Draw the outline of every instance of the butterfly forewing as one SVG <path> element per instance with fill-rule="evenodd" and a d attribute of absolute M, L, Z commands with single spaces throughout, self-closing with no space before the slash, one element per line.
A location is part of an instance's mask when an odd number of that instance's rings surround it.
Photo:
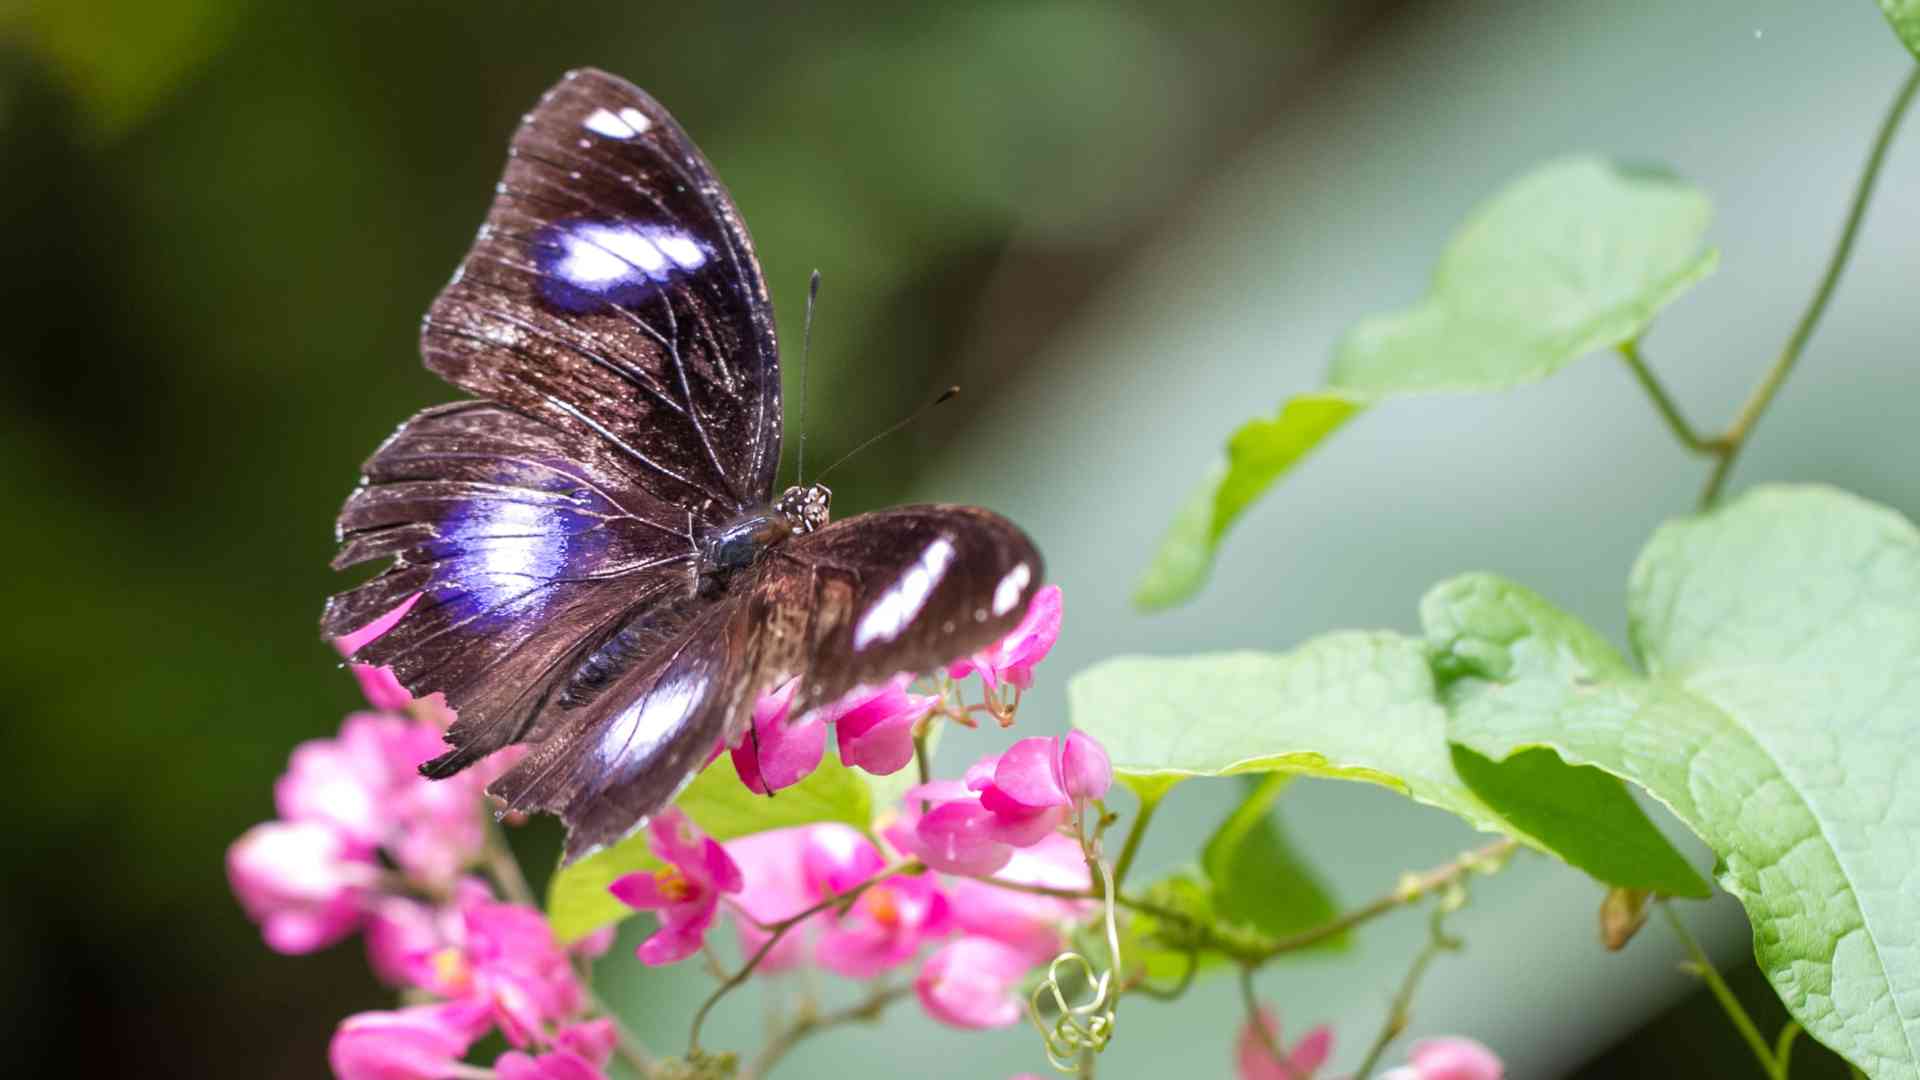
<path fill-rule="evenodd" d="M 421 593 L 405 620 L 355 659 L 392 666 L 411 692 L 445 691 L 460 720 L 449 736 L 456 748 L 434 771 L 449 772 L 538 729 L 577 667 L 614 632 L 637 622 L 661 623 L 656 638 L 692 617 L 698 536 L 748 505 L 767 501 L 780 447 L 779 372 L 764 286 L 740 217 L 699 153 L 658 103 L 622 80 L 594 70 L 567 75 L 522 121 L 485 224 L 455 278 L 434 302 L 422 330 L 422 351 L 431 370 L 498 407 L 456 405 L 417 416 L 376 454 L 340 517 L 340 566 L 392 555 L 389 571 L 330 603 L 323 629 L 332 636 L 350 632 Z"/>
<path fill-rule="evenodd" d="M 630 479 L 629 501 L 651 516 L 718 523 L 742 506 L 767 502 L 780 454 L 780 383 L 770 307 L 748 236 L 733 205 L 702 156 L 662 107 L 632 85 L 600 71 L 570 72 L 526 117 L 512 140 L 507 167 L 473 249 L 429 311 L 421 336 L 427 366 L 461 388 L 542 420 L 571 437 L 578 454 Z"/>
<path fill-rule="evenodd" d="M 748 660 L 752 680 L 762 687 L 776 686 L 792 675 L 803 678 L 791 708 L 797 711 L 832 701 L 858 685 L 878 683 L 899 672 L 926 673 L 1001 639 L 1019 623 L 1043 577 L 1042 558 L 1024 533 L 1005 518 L 977 507 L 924 505 L 893 508 L 839 521 L 813 533 L 796 537 L 766 558 L 747 601 L 752 624 L 766 629 L 754 639 Z"/>

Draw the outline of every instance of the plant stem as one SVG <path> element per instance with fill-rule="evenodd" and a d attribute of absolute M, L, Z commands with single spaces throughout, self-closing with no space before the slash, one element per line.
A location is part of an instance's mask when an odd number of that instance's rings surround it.
<path fill-rule="evenodd" d="M 583 996 L 591 1008 L 612 1023 L 616 1034 L 615 1053 L 643 1078 L 653 1075 L 654 1059 L 643 1043 L 631 1031 L 617 1013 L 588 986 L 582 984 Z"/>
<path fill-rule="evenodd" d="M 750 1078 L 764 1078 L 780 1060 L 798 1044 L 807 1038 L 824 1030 L 857 1022 L 875 1022 L 890 1005 L 912 993 L 911 987 L 905 986 L 878 987 L 862 1000 L 845 1008 L 823 1014 L 803 1013 L 790 1025 L 776 1034 L 756 1058 L 744 1075 Z"/>
<path fill-rule="evenodd" d="M 1387 1017 L 1358 1070 L 1354 1075 L 1354 1080 L 1366 1080 L 1388 1047 L 1409 1025 L 1411 1018 L 1411 1002 L 1421 979 L 1434 958 L 1441 952 L 1457 949 L 1460 943 L 1445 934 L 1442 922 L 1445 911 L 1435 910 L 1432 916 L 1428 941 L 1415 958 L 1400 988 L 1394 998 Z"/>
<path fill-rule="evenodd" d="M 747 980 L 787 932 L 816 915 L 837 908 L 843 909 L 871 887 L 896 874 L 918 871 L 923 865 L 916 860 L 908 859 L 881 868 L 870 877 L 846 890 L 828 897 L 789 917 L 768 925 L 769 937 L 746 961 L 738 972 L 726 977 L 701 1005 L 694 1016 L 689 1033 L 689 1056 L 701 1052 L 699 1038 L 705 1019 L 722 998 Z"/>
<path fill-rule="evenodd" d="M 1661 906 L 1672 929 L 1688 950 L 1692 960 L 1691 971 L 1705 981 L 1722 1008 L 1761 1064 L 1765 1075 L 1776 1080 L 1783 1075 L 1775 1056 L 1754 1022 L 1715 968 L 1706 953 L 1668 902 L 1662 901 Z"/>
<path fill-rule="evenodd" d="M 483 856 L 488 872 L 507 899 L 516 904 L 537 907 L 537 901 L 511 849 L 504 830 L 492 814 L 487 812 Z"/>
<path fill-rule="evenodd" d="M 1261 1016 L 1253 981 L 1255 970 L 1253 965 L 1241 965 L 1238 982 L 1248 1024 L 1273 1064 L 1277 1067 L 1281 1076 L 1291 1079 L 1292 1073 L 1287 1064 L 1287 1058 L 1275 1041 L 1274 1034 L 1264 1022 Z"/>
<path fill-rule="evenodd" d="M 1838 241 L 1814 295 L 1777 360 L 1756 387 L 1721 440 L 1720 456 L 1699 499 L 1702 509 L 1714 504 L 1740 451 L 1754 427 L 1792 371 L 1826 307 L 1851 254 L 1866 209 L 1893 137 L 1920 87 L 1920 65 L 1916 66 L 1899 88 L 1881 124 L 1855 191 Z"/>
<path fill-rule="evenodd" d="M 1124 840 L 1113 873 L 1114 885 L 1116 894 L 1134 861 L 1147 828 L 1165 794 L 1163 790 L 1149 796 L 1141 795 L 1137 813 Z"/>
<path fill-rule="evenodd" d="M 1803 1030 L 1797 1022 L 1789 1020 L 1782 1030 L 1774 1045 L 1774 1058 L 1777 1068 L 1777 1077 L 1781 1080 L 1786 1080 L 1789 1073 L 1792 1049 L 1794 1043 Z"/>
<path fill-rule="evenodd" d="M 1262 961 L 1284 953 L 1305 948 L 1337 935 L 1387 912 L 1415 901 L 1464 877 L 1469 871 L 1497 869 L 1516 848 L 1516 842 L 1510 838 L 1503 838 L 1462 855 L 1450 862 L 1423 873 L 1406 875 L 1393 890 L 1362 907 L 1342 915 L 1323 925 L 1280 940 L 1266 950 Z"/>
<path fill-rule="evenodd" d="M 1391 891 L 1363 906 L 1343 914 L 1322 925 L 1279 940 L 1257 952 L 1210 935 L 1205 944 L 1244 965 L 1258 966 L 1284 953 L 1304 949 L 1420 899 L 1474 872 L 1495 872 L 1518 847 L 1511 838 L 1501 838 L 1425 872 L 1405 874 Z M 976 879 L 1006 890 L 1070 900 L 1097 901 L 1104 899 L 1098 889 L 1073 889 L 1016 882 L 984 875 Z M 1121 893 L 1116 889 L 1114 900 L 1121 907 L 1193 927 L 1193 923 L 1188 914 Z"/>
<path fill-rule="evenodd" d="M 1686 419 L 1641 355 L 1637 341 L 1630 340 L 1619 345 L 1619 352 L 1669 426 L 1676 439 L 1686 448 L 1697 453 L 1718 453 L 1720 446 L 1719 439 L 1701 436 Z"/>

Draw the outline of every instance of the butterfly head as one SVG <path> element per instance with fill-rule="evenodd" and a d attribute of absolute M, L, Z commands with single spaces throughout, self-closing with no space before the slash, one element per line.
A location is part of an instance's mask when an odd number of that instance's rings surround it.
<path fill-rule="evenodd" d="M 804 533 L 813 531 L 828 523 L 831 497 L 831 490 L 822 484 L 816 483 L 808 486 L 794 486 L 787 488 L 775 502 L 775 510 L 788 519 L 795 532 Z"/>

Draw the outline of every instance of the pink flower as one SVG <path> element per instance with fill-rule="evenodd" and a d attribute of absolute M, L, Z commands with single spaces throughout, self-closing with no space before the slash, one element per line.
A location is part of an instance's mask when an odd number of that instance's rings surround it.
<path fill-rule="evenodd" d="M 933 1018 L 956 1028 L 977 1029 L 1004 1027 L 1020 1021 L 1023 1006 L 1016 992 L 1031 964 L 1019 950 L 995 940 L 977 937 L 964 937 L 940 947 L 924 964 L 913 986 L 923 1006 Z"/>
<path fill-rule="evenodd" d="M 501 755 L 494 755 L 463 774 L 441 781 L 430 781 L 415 774 L 418 762 L 409 764 L 405 778 L 395 785 L 388 797 L 394 825 L 385 846 L 394 863 L 412 880 L 432 888 L 445 888 L 479 858 L 486 844 L 484 785 L 490 778 L 487 771 Z M 433 736 L 436 750 L 442 746 L 431 728 L 418 723 L 409 725 L 413 731 Z"/>
<path fill-rule="evenodd" d="M 1039 737 L 1018 740 L 995 761 L 983 761 L 966 773 L 968 787 L 979 791 L 982 805 L 1001 819 L 1003 840 L 1024 847 L 1059 824 L 1068 808 L 1078 809 L 1090 800 L 1102 798 L 1111 785 L 1112 770 L 1104 749 L 1090 736 L 1075 730 L 1063 739 Z"/>
<path fill-rule="evenodd" d="M 534 908 L 498 901 L 470 892 L 461 905 L 465 941 L 457 951 L 447 950 L 435 957 L 444 978 L 440 992 L 485 1003 L 509 1043 L 517 1048 L 541 1038 L 548 1026 L 565 1021 L 580 1012 L 582 995 L 567 954 L 558 944 L 544 916 Z"/>
<path fill-rule="evenodd" d="M 392 796 L 399 785 L 417 780 L 411 773 L 419 761 L 435 752 L 441 741 L 432 731 L 391 714 L 357 713 L 348 715 L 336 738 L 309 740 L 298 745 L 290 755 L 288 768 L 275 783 L 275 804 L 282 818 L 294 821 L 313 821 L 331 824 L 355 842 L 370 847 L 383 841 L 394 826 Z"/>
<path fill-rule="evenodd" d="M 996 690 L 1002 680 L 1024 690 L 1032 685 L 1032 670 L 1050 651 L 1060 632 L 1062 613 L 1062 596 L 1059 586 L 1048 585 L 1034 595 L 1027 612 L 1018 625 L 1001 641 L 970 657 L 953 663 L 948 668 L 948 675 L 956 680 L 977 671 L 989 690 Z"/>
<path fill-rule="evenodd" d="M 1460 1036 L 1449 1036 L 1415 1043 L 1409 1055 L 1409 1064 L 1382 1074 L 1382 1080 L 1500 1080 L 1504 1075 L 1504 1065 L 1491 1049 L 1473 1039 Z"/>
<path fill-rule="evenodd" d="M 803 779 L 818 767 L 824 753 L 826 730 L 811 713 L 789 723 L 789 705 L 798 685 L 798 679 L 791 679 L 776 690 L 763 695 L 755 704 L 751 732 L 732 748 L 736 771 L 744 785 L 756 793 L 762 794 L 791 786 Z"/>
<path fill-rule="evenodd" d="M 360 895 L 378 883 L 379 868 L 338 829 L 318 822 L 269 822 L 252 827 L 229 847 L 226 862 L 230 885 L 247 914 L 260 925 L 267 945 L 285 955 L 309 953 L 337 942 L 358 928 L 361 917 Z"/>
<path fill-rule="evenodd" d="M 821 899 L 807 880 L 802 864 L 803 852 L 816 832 L 838 836 L 840 844 L 861 838 L 849 825 L 821 824 L 756 833 L 727 842 L 725 848 L 741 870 L 744 886 L 733 902 L 752 919 L 767 925 L 794 916 Z M 811 929 L 825 918 L 817 916 L 785 934 L 761 962 L 758 971 L 771 973 L 794 968 L 805 962 Z M 737 914 L 735 920 L 743 955 L 752 956 L 771 936 Z"/>
<path fill-rule="evenodd" d="M 384 1011 L 365 1012 L 349 1016 L 339 1024 L 329 1046 L 328 1059 L 337 1080 L 437 1080 L 463 1072 L 460 1060 L 486 1026 L 484 1012 L 463 1003 L 445 1003 Z"/>
<path fill-rule="evenodd" d="M 619 1040 L 618 1030 L 613 1020 L 602 1018 L 577 1023 L 563 1028 L 555 1034 L 554 1043 L 556 1049 L 569 1052 L 596 1066 L 605 1065 L 610 1059 Z"/>
<path fill-rule="evenodd" d="M 876 775 L 888 775 L 908 765 L 914 758 L 913 728 L 939 701 L 938 695 L 917 695 L 906 691 L 913 678 L 904 672 L 878 687 L 860 687 L 818 711 L 821 720 L 833 724 L 840 761 Z"/>
<path fill-rule="evenodd" d="M 1332 1030 L 1324 1024 L 1313 1028 L 1289 1052 L 1282 1041 L 1278 1019 L 1270 1009 L 1263 1007 L 1259 1010 L 1260 1026 L 1265 1032 L 1265 1039 L 1251 1023 L 1243 1024 L 1236 1046 L 1238 1080 L 1306 1080 L 1325 1063 L 1331 1052 Z M 1285 1055 L 1285 1061 L 1277 1060 L 1268 1048 L 1269 1043 Z"/>
<path fill-rule="evenodd" d="M 903 853 L 916 856 L 932 868 L 949 873 L 971 876 L 988 875 L 1004 866 L 1012 856 L 1014 848 L 999 837 L 999 818 L 982 806 L 978 794 L 959 781 L 936 781 L 909 789 L 904 798 L 905 812 L 886 832 L 887 840 Z"/>
<path fill-rule="evenodd" d="M 1089 799 L 1103 796 L 1112 778 L 1104 751 L 1090 737 L 1076 731 L 1064 739 L 1039 737 L 1018 740 L 1000 756 L 987 756 L 966 771 L 963 784 L 941 783 L 923 785 L 908 792 L 908 801 L 932 804 L 912 825 L 912 835 L 898 843 L 939 870 L 966 875 L 988 874 L 1006 864 L 1014 849 L 1028 847 L 1052 834 Z"/>
<path fill-rule="evenodd" d="M 352 672 L 367 699 L 376 709 L 398 711 L 406 708 L 413 699 L 399 683 L 390 668 L 363 664 L 349 664 Z M 363 647 L 387 632 L 406 615 L 423 594 L 416 593 L 394 609 L 359 630 L 335 639 L 335 645 L 342 656 L 350 658 Z"/>
<path fill-rule="evenodd" d="M 608 891 L 628 906 L 659 912 L 662 928 L 640 945 L 636 953 L 643 963 L 653 966 L 674 963 L 698 951 L 714 918 L 720 894 L 741 892 L 743 884 L 741 872 L 719 843 L 696 833 L 681 811 L 670 809 L 655 817 L 649 825 L 651 851 L 667 864 L 658 871 L 632 873 L 612 882 Z"/>
<path fill-rule="evenodd" d="M 576 1054 L 565 1050 L 557 1050 L 535 1057 L 516 1051 L 510 1051 L 497 1058 L 494 1067 L 494 1076 L 499 1080 L 606 1080 L 606 1074 L 593 1064 Z"/>
<path fill-rule="evenodd" d="M 411 898 L 387 895 L 369 902 L 364 929 L 364 938 L 369 964 L 377 977 L 393 985 L 420 985 L 419 973 L 431 957 L 461 936 L 458 913 L 447 908 L 435 908 Z"/>
<path fill-rule="evenodd" d="M 522 752 L 518 747 L 489 758 L 470 771 L 447 781 L 431 782 L 417 775 L 417 765 L 445 749 L 438 730 L 430 724 L 387 713 L 355 713 L 346 719 L 337 738 L 309 740 L 294 749 L 288 769 L 275 784 L 276 807 L 289 820 L 323 822 L 336 827 L 361 848 L 384 847 L 395 864 L 414 881 L 430 888 L 445 888 L 479 856 L 484 844 L 483 788 Z"/>
<path fill-rule="evenodd" d="M 1069 798 L 1077 805 L 1104 798 L 1112 783 L 1112 767 L 1106 751 L 1095 739 L 1081 731 L 1076 730 L 1069 733 L 1061 742 L 1059 765 L 1062 787 Z"/>
<path fill-rule="evenodd" d="M 851 978 L 869 978 L 913 958 L 922 942 L 946 935 L 950 922 L 947 900 L 930 875 L 894 875 L 866 887 L 843 914 L 824 921 L 816 953 L 821 966 Z M 884 861 L 875 845 L 849 828 L 811 830 L 802 849 L 802 873 L 809 892 L 818 900 L 857 889 L 883 868 Z"/>
<path fill-rule="evenodd" d="M 1044 736 L 1018 740 L 989 767 L 984 761 L 966 773 L 966 786 L 978 792 L 980 803 L 994 818 L 995 838 L 1016 847 L 1030 846 L 1065 822 L 1071 801 L 1063 787 L 1058 764 L 1058 740 Z"/>
<path fill-rule="evenodd" d="M 957 928 L 965 934 L 996 939 L 1019 950 L 1032 966 L 1049 962 L 1065 945 L 1064 927 L 1094 911 L 1093 901 L 1076 901 L 1016 891 L 966 878 L 955 878 L 944 885 Z M 1028 849 L 1016 851 L 995 877 L 1013 882 L 1072 890 L 1088 890 L 1090 881 L 1084 857 L 1076 841 L 1055 833 Z"/>
<path fill-rule="evenodd" d="M 857 687 L 837 700 L 796 718 L 789 717 L 790 704 L 799 681 L 791 680 L 760 698 L 755 707 L 752 732 L 731 748 L 736 770 L 746 786 L 757 793 L 779 790 L 799 782 L 816 769 L 823 758 L 828 724 L 834 727 L 840 760 L 880 776 L 894 772 L 914 760 L 912 726 L 934 708 L 938 697 L 907 693 L 912 675 L 901 674 L 876 687 Z"/>

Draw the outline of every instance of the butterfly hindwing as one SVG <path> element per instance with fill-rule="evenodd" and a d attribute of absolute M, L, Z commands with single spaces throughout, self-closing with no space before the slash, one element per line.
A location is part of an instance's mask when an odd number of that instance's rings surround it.
<path fill-rule="evenodd" d="M 381 575 L 328 601 L 322 632 L 337 638 L 412 600 L 412 606 L 394 628 L 361 648 L 354 660 L 392 667 L 402 684 L 416 694 L 444 692 L 459 718 L 450 739 L 473 759 L 519 738 L 535 725 L 541 709 L 587 651 L 641 609 L 684 602 L 694 593 L 694 552 L 683 520 L 651 520 L 624 504 L 618 476 L 597 475 L 587 463 L 570 457 L 567 437 L 540 422 L 487 403 L 465 402 L 427 410 L 406 423 L 366 464 L 364 479 L 340 512 L 337 568 L 387 556 L 393 561 Z"/>

